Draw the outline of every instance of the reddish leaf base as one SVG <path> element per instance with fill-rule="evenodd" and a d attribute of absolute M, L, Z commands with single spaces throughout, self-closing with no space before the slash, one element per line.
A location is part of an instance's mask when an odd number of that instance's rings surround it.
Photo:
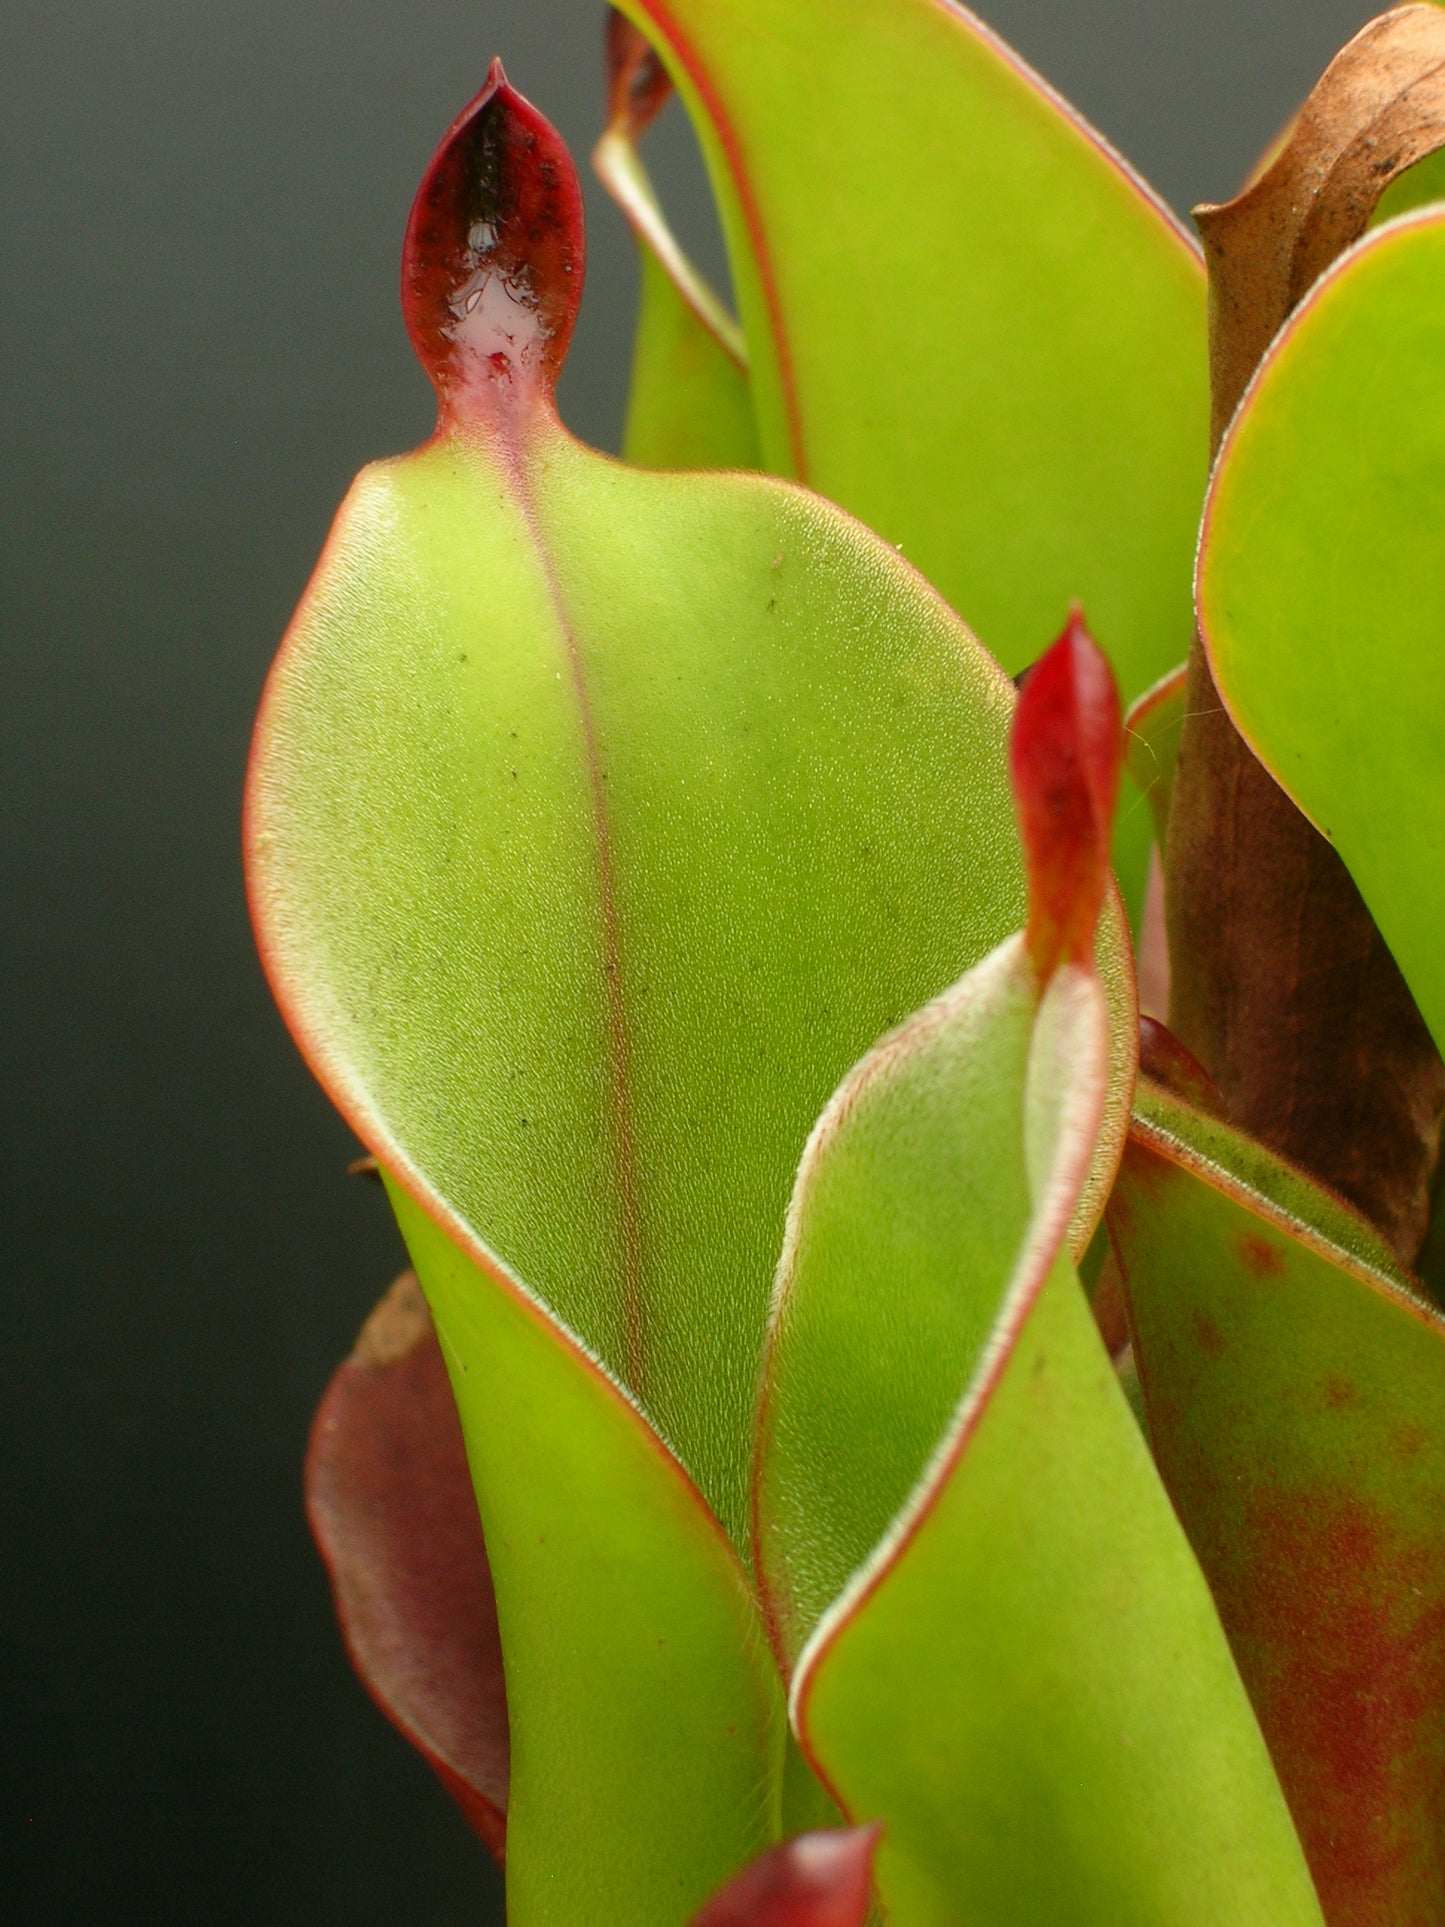
<path fill-rule="evenodd" d="M 691 1927 L 864 1927 L 870 1905 L 872 1860 L 880 1832 L 876 1826 L 850 1830 L 822 1831 L 800 1835 L 760 1856 L 738 1875 L 695 1916 Z"/>
<path fill-rule="evenodd" d="M 331 1380 L 313 1424 L 304 1472 L 310 1526 L 330 1573 L 338 1619 L 353 1665 L 382 1711 L 428 1760 L 494 1857 L 503 1857 L 509 1769 L 508 1725 L 493 1589 L 455 1406 L 429 1313 L 413 1273 L 400 1276 L 362 1330 L 356 1349 Z"/>
<path fill-rule="evenodd" d="M 1439 1738 L 1439 1710 L 1445 1703 L 1445 1615 L 1438 1582 L 1445 1533 L 1432 1544 L 1409 1540 L 1369 1500 L 1324 1486 L 1273 1494 L 1265 1483 L 1251 1501 L 1245 1541 L 1260 1554 L 1253 1563 L 1214 1582 L 1218 1602 L 1293 1812 L 1331 1927 L 1401 1927 L 1445 1919 L 1445 1863 L 1437 1839 L 1445 1802 L 1445 1760 Z M 1342 1404 L 1353 1394 L 1342 1380 L 1333 1393 Z"/>
<path fill-rule="evenodd" d="M 1110 844 L 1122 753 L 1121 710 L 1110 667 L 1075 609 L 1059 638 L 1029 671 L 1021 692 L 1010 741 L 1010 768 L 1030 891 L 1026 941 L 1042 982 L 1062 963 L 1087 961 L 1109 876 Z"/>

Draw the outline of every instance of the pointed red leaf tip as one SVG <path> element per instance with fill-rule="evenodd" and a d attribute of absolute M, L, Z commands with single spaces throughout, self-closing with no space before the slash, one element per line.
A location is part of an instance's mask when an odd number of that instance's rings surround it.
<path fill-rule="evenodd" d="M 1010 769 L 1028 876 L 1028 947 L 1041 981 L 1046 981 L 1060 963 L 1088 959 L 1109 873 L 1110 841 L 1122 750 L 1121 706 L 1110 667 L 1075 608 L 1059 638 L 1029 671 L 1022 688 L 1010 740 Z"/>
<path fill-rule="evenodd" d="M 581 187 L 570 154 L 553 126 L 507 82 L 499 60 L 494 60 L 485 86 L 448 131 L 429 165 L 411 210 L 403 251 L 402 301 L 412 345 L 437 390 L 441 422 L 496 421 L 540 400 L 548 404 L 570 340 L 582 289 L 585 249 Z"/>
<path fill-rule="evenodd" d="M 870 1906 L 872 1863 L 881 1828 L 875 1825 L 854 1829 L 804 1833 L 762 1854 L 722 1889 L 694 1918 L 692 1927 L 864 1927 Z"/>
<path fill-rule="evenodd" d="M 1139 1020 L 1139 1066 L 1142 1073 L 1205 1112 L 1223 1119 L 1227 1115 L 1224 1100 L 1217 1086 L 1199 1062 L 1163 1023 L 1142 1011 Z"/>
<path fill-rule="evenodd" d="M 609 9 L 604 36 L 608 76 L 609 126 L 631 141 L 639 139 L 668 101 L 673 90 L 671 80 L 649 41 L 632 22 L 615 9 Z"/>
<path fill-rule="evenodd" d="M 509 1777 L 509 1736 L 494 1594 L 457 1414 L 431 1318 L 413 1274 L 401 1275 L 367 1322 L 352 1355 L 334 1375 L 313 1421 L 305 1468 L 306 1506 L 311 1529 L 331 1576 L 337 1616 L 352 1663 L 380 1709 L 426 1758 L 493 1856 L 502 1860 Z"/>

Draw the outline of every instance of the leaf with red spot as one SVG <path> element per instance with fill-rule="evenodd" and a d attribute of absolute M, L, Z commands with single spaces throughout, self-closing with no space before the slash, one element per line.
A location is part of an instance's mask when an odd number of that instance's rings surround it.
<path fill-rule="evenodd" d="M 886 1915 L 916 1927 L 1145 1920 L 1195 1927 L 1236 1919 L 1316 1927 L 1319 1918 L 1298 1842 L 1207 1590 L 1156 1476 L 1074 1271 L 1068 1246 L 1103 1117 L 1105 1017 L 1086 938 L 1101 899 L 1120 726 L 1107 671 L 1076 626 L 1028 677 L 1016 720 L 1012 759 L 1029 868 L 1030 924 L 855 1065 L 819 1119 L 799 1169 L 773 1303 L 754 1464 L 755 1561 L 799 1742 L 846 1815 L 884 1820 L 876 1877 Z"/>
<path fill-rule="evenodd" d="M 1355 1923 L 1435 1919 L 1445 1903 L 1445 1836 L 1439 1823 L 1445 1748 L 1445 1323 L 1413 1290 L 1381 1238 L 1350 1207 L 1216 1117 L 1142 1079 L 1128 1148 L 1109 1207 L 1109 1232 L 1123 1272 L 1136 1361 L 1158 1466 L 1207 1576 L 1286 1792 L 1329 1921 Z"/>
<path fill-rule="evenodd" d="M 696 1915 L 691 1927 L 865 1927 L 870 1906 L 872 1861 L 879 1831 L 875 1827 L 802 1834 L 768 1851 L 739 1874 Z"/>
<path fill-rule="evenodd" d="M 383 1712 L 427 1759 L 495 1858 L 503 1858 L 509 1765 L 507 1712 L 494 1595 L 459 1423 L 438 1341 L 415 1275 L 400 1276 L 365 1325 L 353 1353 L 336 1371 L 312 1424 L 305 1476 L 308 1519 L 331 1576 L 337 1614 L 353 1665 Z"/>
<path fill-rule="evenodd" d="M 247 783 L 247 881 L 263 959 L 283 1010 L 312 1067 L 384 1171 L 452 1376 L 491 1559 L 514 1734 L 507 1846 L 510 1918 L 604 1919 L 632 1927 L 683 1917 L 772 1840 L 785 1768 L 781 1695 L 743 1560 L 752 1405 L 777 1249 L 796 1161 L 827 1092 L 873 1042 L 1016 929 L 1024 893 L 1005 770 L 1014 694 L 997 666 L 896 551 L 798 487 L 747 474 L 644 474 L 582 447 L 558 423 L 552 390 L 583 280 L 580 192 L 563 143 L 498 70 L 446 137 L 419 191 L 405 245 L 407 327 L 438 392 L 438 431 L 414 454 L 373 465 L 354 484 L 268 681 Z M 1134 1045 L 1126 932 L 1111 903 L 1098 948 L 1111 1007 L 1104 1129 L 1089 1182 L 1095 1216 L 1125 1127 Z"/>

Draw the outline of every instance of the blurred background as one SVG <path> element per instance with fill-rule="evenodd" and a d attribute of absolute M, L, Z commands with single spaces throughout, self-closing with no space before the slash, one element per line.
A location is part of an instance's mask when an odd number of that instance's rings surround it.
<path fill-rule="evenodd" d="M 395 296 L 399 242 L 413 189 L 431 149 L 496 52 L 582 156 L 600 130 L 602 5 L 574 0 L 0 0 L 0 341 L 0 541 L 0 852 L 3 1318 L 0 1334 L 0 1665 L 4 1892 L 12 1920 L 41 1923 L 478 1923 L 501 1919 L 500 1884 L 449 1803 L 350 1676 L 301 1514 L 300 1469 L 309 1417 L 326 1379 L 402 1258 L 379 1191 L 343 1175 L 356 1146 L 315 1089 L 273 1011 L 253 956 L 242 902 L 237 817 L 249 728 L 264 672 L 350 476 L 366 459 L 414 444 L 431 429 L 430 392 L 409 354 Z M 1334 51 L 1377 7 L 1332 0 L 987 0 L 986 16 L 1179 207 L 1229 194 Z M 636 279 L 626 230 L 591 184 L 587 299 L 561 394 L 570 427 L 613 449 L 622 420 Z M 676 223 L 714 273 L 722 273 L 700 165 L 675 107 L 648 150 Z"/>

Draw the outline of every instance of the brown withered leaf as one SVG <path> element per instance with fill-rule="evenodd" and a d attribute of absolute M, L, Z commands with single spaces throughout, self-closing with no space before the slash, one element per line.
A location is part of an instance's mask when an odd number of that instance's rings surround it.
<path fill-rule="evenodd" d="M 455 1407 L 428 1309 L 413 1273 L 400 1275 L 366 1323 L 354 1351 L 333 1376 L 313 1422 L 305 1469 L 307 1517 L 329 1571 L 343 1639 L 357 1672 L 382 1711 L 430 1763 L 494 1858 L 503 1858 L 509 1769 L 507 1714 L 493 1588 Z"/>
<path fill-rule="evenodd" d="M 1445 144 L 1445 10 L 1417 3 L 1392 10 L 1367 24 L 1330 64 L 1266 169 L 1235 200 L 1194 209 L 1210 272 L 1213 442 L 1216 448 L 1262 355 L 1289 312 L 1329 264 L 1364 232 L 1380 198 L 1398 174 Z"/>
<path fill-rule="evenodd" d="M 1225 713 L 1196 638 L 1166 854 L 1166 896 L 1171 958 L 1170 1027 L 1214 1076 L 1233 1120 L 1343 1194 L 1376 1224 L 1406 1263 L 1414 1263 L 1425 1234 L 1445 1096 L 1445 1070 L 1400 973 L 1339 857 L 1290 802 L 1242 741 Z M 1310 285 L 1365 228 L 1382 193 L 1401 172 L 1445 144 L 1445 12 L 1429 4 L 1396 9 L 1367 25 L 1330 65 L 1269 164 L 1235 201 L 1196 210 L 1210 271 L 1212 413 L 1215 448 L 1271 338 Z"/>

